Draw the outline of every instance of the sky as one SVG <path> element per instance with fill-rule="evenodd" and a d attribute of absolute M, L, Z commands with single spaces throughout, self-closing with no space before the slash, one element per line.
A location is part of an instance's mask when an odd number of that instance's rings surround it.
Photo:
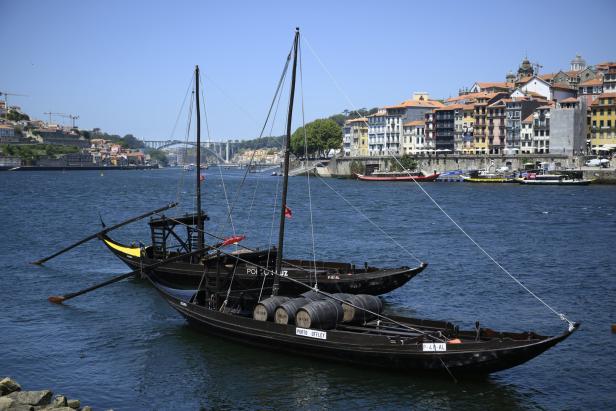
<path fill-rule="evenodd" d="M 77 126 L 86 129 L 99 128 L 111 134 L 131 134 L 146 140 L 184 139 L 186 131 L 186 108 L 180 111 L 196 64 L 201 67 L 210 138 L 216 140 L 257 138 L 293 39 L 294 28 L 299 25 L 302 35 L 302 87 L 298 88 L 294 126 L 301 125 L 302 99 L 305 122 L 339 113 L 346 109 L 392 105 L 411 97 L 413 91 L 427 91 L 432 98 L 447 98 L 478 81 L 502 81 L 509 70 L 515 71 L 525 56 L 543 66 L 542 73 L 568 69 L 572 58 L 580 53 L 590 65 L 616 58 L 616 42 L 613 30 L 616 2 L 610 0 L 572 1 L 446 1 L 430 2 L 401 1 L 170 1 L 0 0 L 0 37 L 2 41 L 0 64 L 0 91 L 27 95 L 9 97 L 9 105 L 18 105 L 34 118 L 48 120 L 47 111 L 78 115 Z M 284 115 L 279 114 L 271 134 L 284 134 Z M 53 116 L 52 121 L 67 124 L 71 120 Z"/>

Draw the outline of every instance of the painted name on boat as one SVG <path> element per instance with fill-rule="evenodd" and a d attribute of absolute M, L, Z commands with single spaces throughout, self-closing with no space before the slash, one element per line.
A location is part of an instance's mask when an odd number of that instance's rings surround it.
<path fill-rule="evenodd" d="M 296 330 L 296 335 L 304 336 L 312 338 L 314 338 L 326 340 L 327 338 L 327 333 L 328 332 L 309 329 L 301 328 L 297 327 Z"/>
<path fill-rule="evenodd" d="M 422 351 L 435 352 L 442 351 L 446 351 L 446 343 L 423 343 L 422 346 Z"/>

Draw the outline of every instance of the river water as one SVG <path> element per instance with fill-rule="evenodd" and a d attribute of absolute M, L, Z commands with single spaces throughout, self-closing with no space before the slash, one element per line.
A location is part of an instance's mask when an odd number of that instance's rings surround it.
<path fill-rule="evenodd" d="M 39 267 L 29 263 L 100 229 L 99 214 L 109 225 L 180 199 L 181 206 L 169 215 L 194 209 L 191 187 L 196 174 L 170 169 L 145 171 L 0 172 L 0 272 L 2 284 L 0 288 L 0 376 L 10 375 L 28 389 L 50 388 L 100 409 L 427 409 L 615 409 L 616 339 L 609 326 L 616 321 L 616 186 L 561 187 L 530 187 L 511 184 L 426 183 L 422 186 L 480 245 L 547 303 L 583 325 L 571 338 L 526 364 L 479 381 L 430 378 L 357 368 L 249 348 L 195 332 L 146 283 L 135 280 L 124 281 L 56 306 L 48 302 L 46 297 L 77 290 L 127 270 L 99 241 L 92 241 Z M 417 265 L 417 259 L 430 262 L 428 268 L 405 286 L 385 296 L 388 311 L 420 317 L 449 320 L 471 328 L 476 319 L 489 328 L 560 334 L 566 324 L 522 289 L 474 246 L 413 183 L 372 183 L 348 180 L 310 178 L 311 201 L 306 177 L 290 178 L 289 204 L 294 216 L 287 223 L 285 256 L 311 257 L 313 246 L 310 224 L 310 203 L 313 210 L 314 246 L 317 258 L 383 266 Z M 275 193 L 282 179 L 264 174 L 249 174 L 238 196 L 242 172 L 211 168 L 206 171 L 203 208 L 212 216 L 207 228 L 213 232 L 246 234 L 246 245 L 266 246 L 269 242 Z M 117 240 L 149 243 L 147 224 L 143 220 L 112 233 Z M 225 192 L 230 201 L 236 199 L 230 223 L 226 218 Z M 379 232 L 366 218 L 388 233 Z"/>

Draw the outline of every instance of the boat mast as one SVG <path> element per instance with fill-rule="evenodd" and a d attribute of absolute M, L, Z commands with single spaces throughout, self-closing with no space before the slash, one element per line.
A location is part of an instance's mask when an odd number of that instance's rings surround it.
<path fill-rule="evenodd" d="M 296 28 L 293 48 L 294 52 L 293 69 L 292 74 L 289 105 L 288 111 L 284 158 L 284 163 L 283 167 L 284 171 L 283 183 L 280 214 L 279 234 L 276 266 L 276 274 L 274 280 L 272 291 L 272 295 L 275 296 L 278 294 L 279 286 L 279 276 L 281 272 L 282 259 L 283 255 L 284 236 L 287 192 L 288 186 L 289 161 L 290 153 L 292 117 L 294 99 L 296 76 L 298 48 L 299 42 L 299 28 Z"/>
<path fill-rule="evenodd" d="M 196 118 L 197 120 L 196 131 L 196 200 L 197 214 L 196 219 L 198 234 L 197 246 L 199 250 L 203 249 L 204 245 L 203 223 L 201 201 L 201 169 L 200 164 L 201 160 L 200 156 L 201 144 L 200 132 L 201 134 L 200 115 L 200 102 L 199 97 L 200 93 L 199 88 L 199 68 L 197 64 L 195 67 L 195 87 L 196 109 Z"/>

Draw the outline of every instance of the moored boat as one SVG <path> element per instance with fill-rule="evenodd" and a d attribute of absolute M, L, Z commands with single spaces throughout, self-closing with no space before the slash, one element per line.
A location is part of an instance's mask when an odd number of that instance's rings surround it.
<path fill-rule="evenodd" d="M 271 295 L 254 302 L 232 294 L 233 283 L 227 290 L 209 281 L 204 269 L 203 277 L 207 286 L 191 290 L 179 290 L 163 286 L 154 276 L 147 276 L 162 297 L 192 325 L 208 333 L 245 344 L 361 366 L 380 367 L 421 374 L 432 372 L 457 376 L 470 374 L 483 375 L 514 367 L 535 357 L 570 336 L 580 326 L 559 313 L 560 318 L 569 325 L 560 335 L 545 336 L 530 332 L 501 332 L 481 327 L 477 321 L 475 330 L 462 330 L 448 322 L 383 315 L 382 304 L 361 304 L 362 299 L 351 299 L 348 295 L 327 293 L 316 287 L 289 277 L 283 267 L 284 219 L 287 208 L 286 200 L 291 133 L 291 123 L 299 37 L 297 29 L 292 50 L 294 57 L 285 144 L 285 163 L 280 212 L 279 242 L 275 268 L 260 267 L 264 275 L 274 278 Z M 284 279 L 312 292 L 282 296 L 280 287 Z M 235 261 L 232 265 L 237 266 L 244 257 L 214 247 L 219 255 L 223 254 Z M 357 322 L 354 315 L 345 316 L 345 310 L 350 308 L 366 314 Z M 218 257 L 215 261 L 218 272 L 223 261 Z"/>
<path fill-rule="evenodd" d="M 503 174 L 489 173 L 483 170 L 471 170 L 468 175 L 461 175 L 462 179 L 466 182 L 473 183 L 514 183 L 518 181 L 512 176 L 507 176 Z"/>
<path fill-rule="evenodd" d="M 228 256 L 217 252 L 216 248 L 211 248 L 209 253 L 195 254 L 193 244 L 186 244 L 186 248 L 180 251 L 167 249 L 165 244 L 157 242 L 159 228 L 163 226 L 176 226 L 185 227 L 181 222 L 187 223 L 192 217 L 186 216 L 182 218 L 155 219 L 150 221 L 154 243 L 145 247 L 124 245 L 114 240 L 107 235 L 102 235 L 101 239 L 111 252 L 133 270 L 138 270 L 144 275 L 152 275 L 163 285 L 182 289 L 195 288 L 202 280 L 205 272 L 208 280 L 228 287 L 233 280 L 234 288 L 243 289 L 245 293 L 271 292 L 273 281 L 272 275 L 265 279 L 264 268 L 274 266 L 277 256 L 276 247 L 254 250 L 245 248 L 233 252 Z M 288 294 L 306 291 L 303 287 L 285 277 L 308 283 L 316 282 L 321 290 L 331 292 L 378 295 L 385 294 L 402 286 L 424 270 L 428 264 L 424 262 L 415 267 L 377 268 L 366 264 L 357 268 L 354 264 L 326 261 L 283 259 L 282 270 L 285 276 L 280 281 L 280 294 Z M 184 252 L 185 258 L 150 269 L 146 268 L 167 259 L 177 257 Z M 234 260 L 233 256 L 241 256 L 241 261 Z"/>
<path fill-rule="evenodd" d="M 566 175 L 554 174 L 538 174 L 530 173 L 525 177 L 521 178 L 517 180 L 520 184 L 529 185 L 574 185 L 586 185 L 590 184 L 593 180 L 585 179 L 572 178 Z"/>
<path fill-rule="evenodd" d="M 386 315 L 382 310 L 383 305 L 378 297 L 325 292 L 314 278 L 318 275 L 319 261 L 304 266 L 301 261 L 284 259 L 285 219 L 290 212 L 287 206 L 287 196 L 292 117 L 299 44 L 299 30 L 296 30 L 292 49 L 282 77 L 286 75 L 289 59 L 293 55 L 292 73 L 284 153 L 283 181 L 279 212 L 279 239 L 277 249 L 227 251 L 224 247 L 241 242 L 241 236 L 226 238 L 215 244 L 207 244 L 204 240 L 205 233 L 203 222 L 208 217 L 201 211 L 198 160 L 196 184 L 197 210 L 195 214 L 172 219 L 161 216 L 158 209 L 139 217 L 155 214 L 160 217 L 150 221 L 153 237 L 152 247 L 125 246 L 110 239 L 105 230 L 99 234 L 104 243 L 131 267 L 138 267 L 167 303 L 187 320 L 189 324 L 205 332 L 244 344 L 360 366 L 378 367 L 422 375 L 432 373 L 454 377 L 465 375 L 484 375 L 513 367 L 526 362 L 566 339 L 579 328 L 579 324 L 571 321 L 548 305 L 518 281 L 518 283 L 568 325 L 562 333 L 550 336 L 529 332 L 497 331 L 475 324 L 475 329 L 461 330 L 451 322 Z M 192 257 L 199 268 L 200 279 L 196 287 L 185 289 L 165 285 L 154 268 L 165 267 L 177 262 L 176 272 L 182 275 L 189 271 Z M 250 275 L 260 276 L 261 290 L 255 300 L 248 285 L 236 276 L 241 265 L 255 269 Z M 177 226 L 187 229 L 188 239 L 175 238 L 181 243 L 175 248 L 167 248 L 167 242 L 155 240 L 157 236 L 173 235 L 169 229 Z M 50 297 L 51 302 L 60 302 L 127 277 L 131 272 L 76 293 Z M 199 131 L 199 67 L 195 69 L 197 127 Z M 294 278 L 287 267 L 304 271 L 307 282 Z M 296 289 L 283 293 L 285 282 L 293 283 Z M 270 268 L 270 256 L 275 253 L 275 263 Z M 335 263 L 321 263 L 328 268 L 336 268 Z M 153 264 L 145 264 L 145 257 L 152 258 Z M 262 292 L 270 278 L 273 282 Z M 197 130 L 197 146 L 201 142 Z M 502 269 L 513 278 L 511 274 L 494 261 Z M 223 272 L 228 280 L 223 282 Z M 475 243 L 488 256 L 487 252 Z"/>
<path fill-rule="evenodd" d="M 363 181 L 407 181 L 428 182 L 435 181 L 439 177 L 440 173 L 435 173 L 427 175 L 420 171 L 383 172 L 376 171 L 369 175 L 355 174 L 356 178 Z"/>

